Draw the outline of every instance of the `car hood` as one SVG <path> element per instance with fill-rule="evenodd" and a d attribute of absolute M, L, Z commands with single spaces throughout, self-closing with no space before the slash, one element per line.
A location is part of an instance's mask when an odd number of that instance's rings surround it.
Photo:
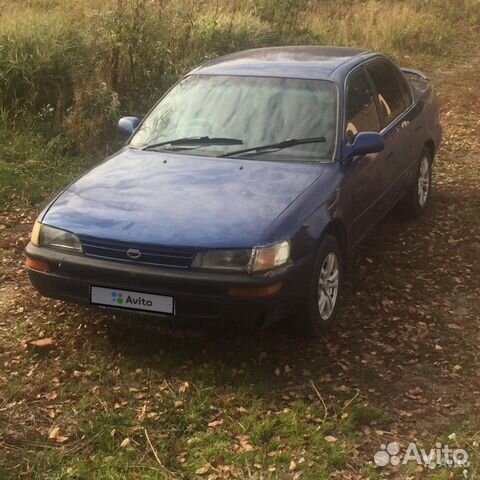
<path fill-rule="evenodd" d="M 73 232 L 79 236 L 150 245 L 212 247 L 250 247 L 262 241 L 262 235 L 270 224 L 311 184 L 321 175 L 323 168 L 320 164 L 285 163 L 266 161 L 202 157 L 125 149 L 88 172 L 64 191 L 49 207 L 41 220 L 44 223 Z"/>

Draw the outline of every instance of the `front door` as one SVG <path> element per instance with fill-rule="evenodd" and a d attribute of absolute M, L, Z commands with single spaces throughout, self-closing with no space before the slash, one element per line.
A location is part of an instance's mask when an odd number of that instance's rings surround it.
<path fill-rule="evenodd" d="M 385 189 L 383 202 L 389 211 L 406 191 L 408 169 L 412 159 L 411 148 L 416 144 L 409 118 L 404 115 L 412 104 L 412 100 L 407 85 L 400 80 L 405 81 L 397 67 L 386 60 L 380 59 L 368 64 L 366 69 L 372 81 L 377 99 L 385 142 L 385 148 L 389 149 L 392 153 L 385 165 Z"/>
<path fill-rule="evenodd" d="M 386 179 L 385 172 L 385 164 L 392 153 L 387 146 L 382 152 L 355 157 L 352 161 L 345 164 L 345 191 L 350 192 L 350 210 L 347 214 L 348 227 L 352 245 L 356 244 L 365 236 L 384 214 L 384 206 L 380 200 L 384 191 Z M 345 135 L 344 142 L 352 143 L 359 132 L 380 132 L 381 126 L 378 110 L 371 84 L 363 68 L 359 67 L 350 74 L 347 80 L 345 102 Z"/>

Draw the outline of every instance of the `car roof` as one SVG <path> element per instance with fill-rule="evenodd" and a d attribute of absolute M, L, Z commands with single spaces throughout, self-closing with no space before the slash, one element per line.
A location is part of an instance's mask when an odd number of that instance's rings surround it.
<path fill-rule="evenodd" d="M 377 53 L 367 50 L 327 46 L 289 46 L 287 47 L 278 47 L 262 48 L 243 51 L 223 56 L 210 61 L 192 71 L 191 74 L 254 76 L 300 78 L 335 80 L 336 76 L 342 77 L 342 73 L 348 72 L 355 66 L 370 57 L 378 55 Z"/>

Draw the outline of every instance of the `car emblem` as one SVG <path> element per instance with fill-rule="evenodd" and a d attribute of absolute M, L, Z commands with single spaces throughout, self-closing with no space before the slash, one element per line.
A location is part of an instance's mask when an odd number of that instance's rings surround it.
<path fill-rule="evenodd" d="M 142 253 L 137 249 L 128 249 L 127 252 L 126 251 L 128 257 L 132 259 L 139 259 L 142 255 Z"/>

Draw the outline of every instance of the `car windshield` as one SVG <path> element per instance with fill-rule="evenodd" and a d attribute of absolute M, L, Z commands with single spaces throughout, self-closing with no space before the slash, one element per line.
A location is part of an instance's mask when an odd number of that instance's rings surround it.
<path fill-rule="evenodd" d="M 331 160 L 335 146 L 337 101 L 336 86 L 329 81 L 285 78 L 230 76 L 191 75 L 182 80 L 160 101 L 146 118 L 129 143 L 132 147 L 172 151 L 212 157 L 228 156 L 231 151 L 235 157 L 242 157 L 241 153 L 236 152 L 292 140 L 308 140 L 303 142 L 291 142 L 285 146 L 257 151 L 252 158 L 284 161 L 324 161 Z M 245 157 L 252 155 L 245 152 Z"/>

